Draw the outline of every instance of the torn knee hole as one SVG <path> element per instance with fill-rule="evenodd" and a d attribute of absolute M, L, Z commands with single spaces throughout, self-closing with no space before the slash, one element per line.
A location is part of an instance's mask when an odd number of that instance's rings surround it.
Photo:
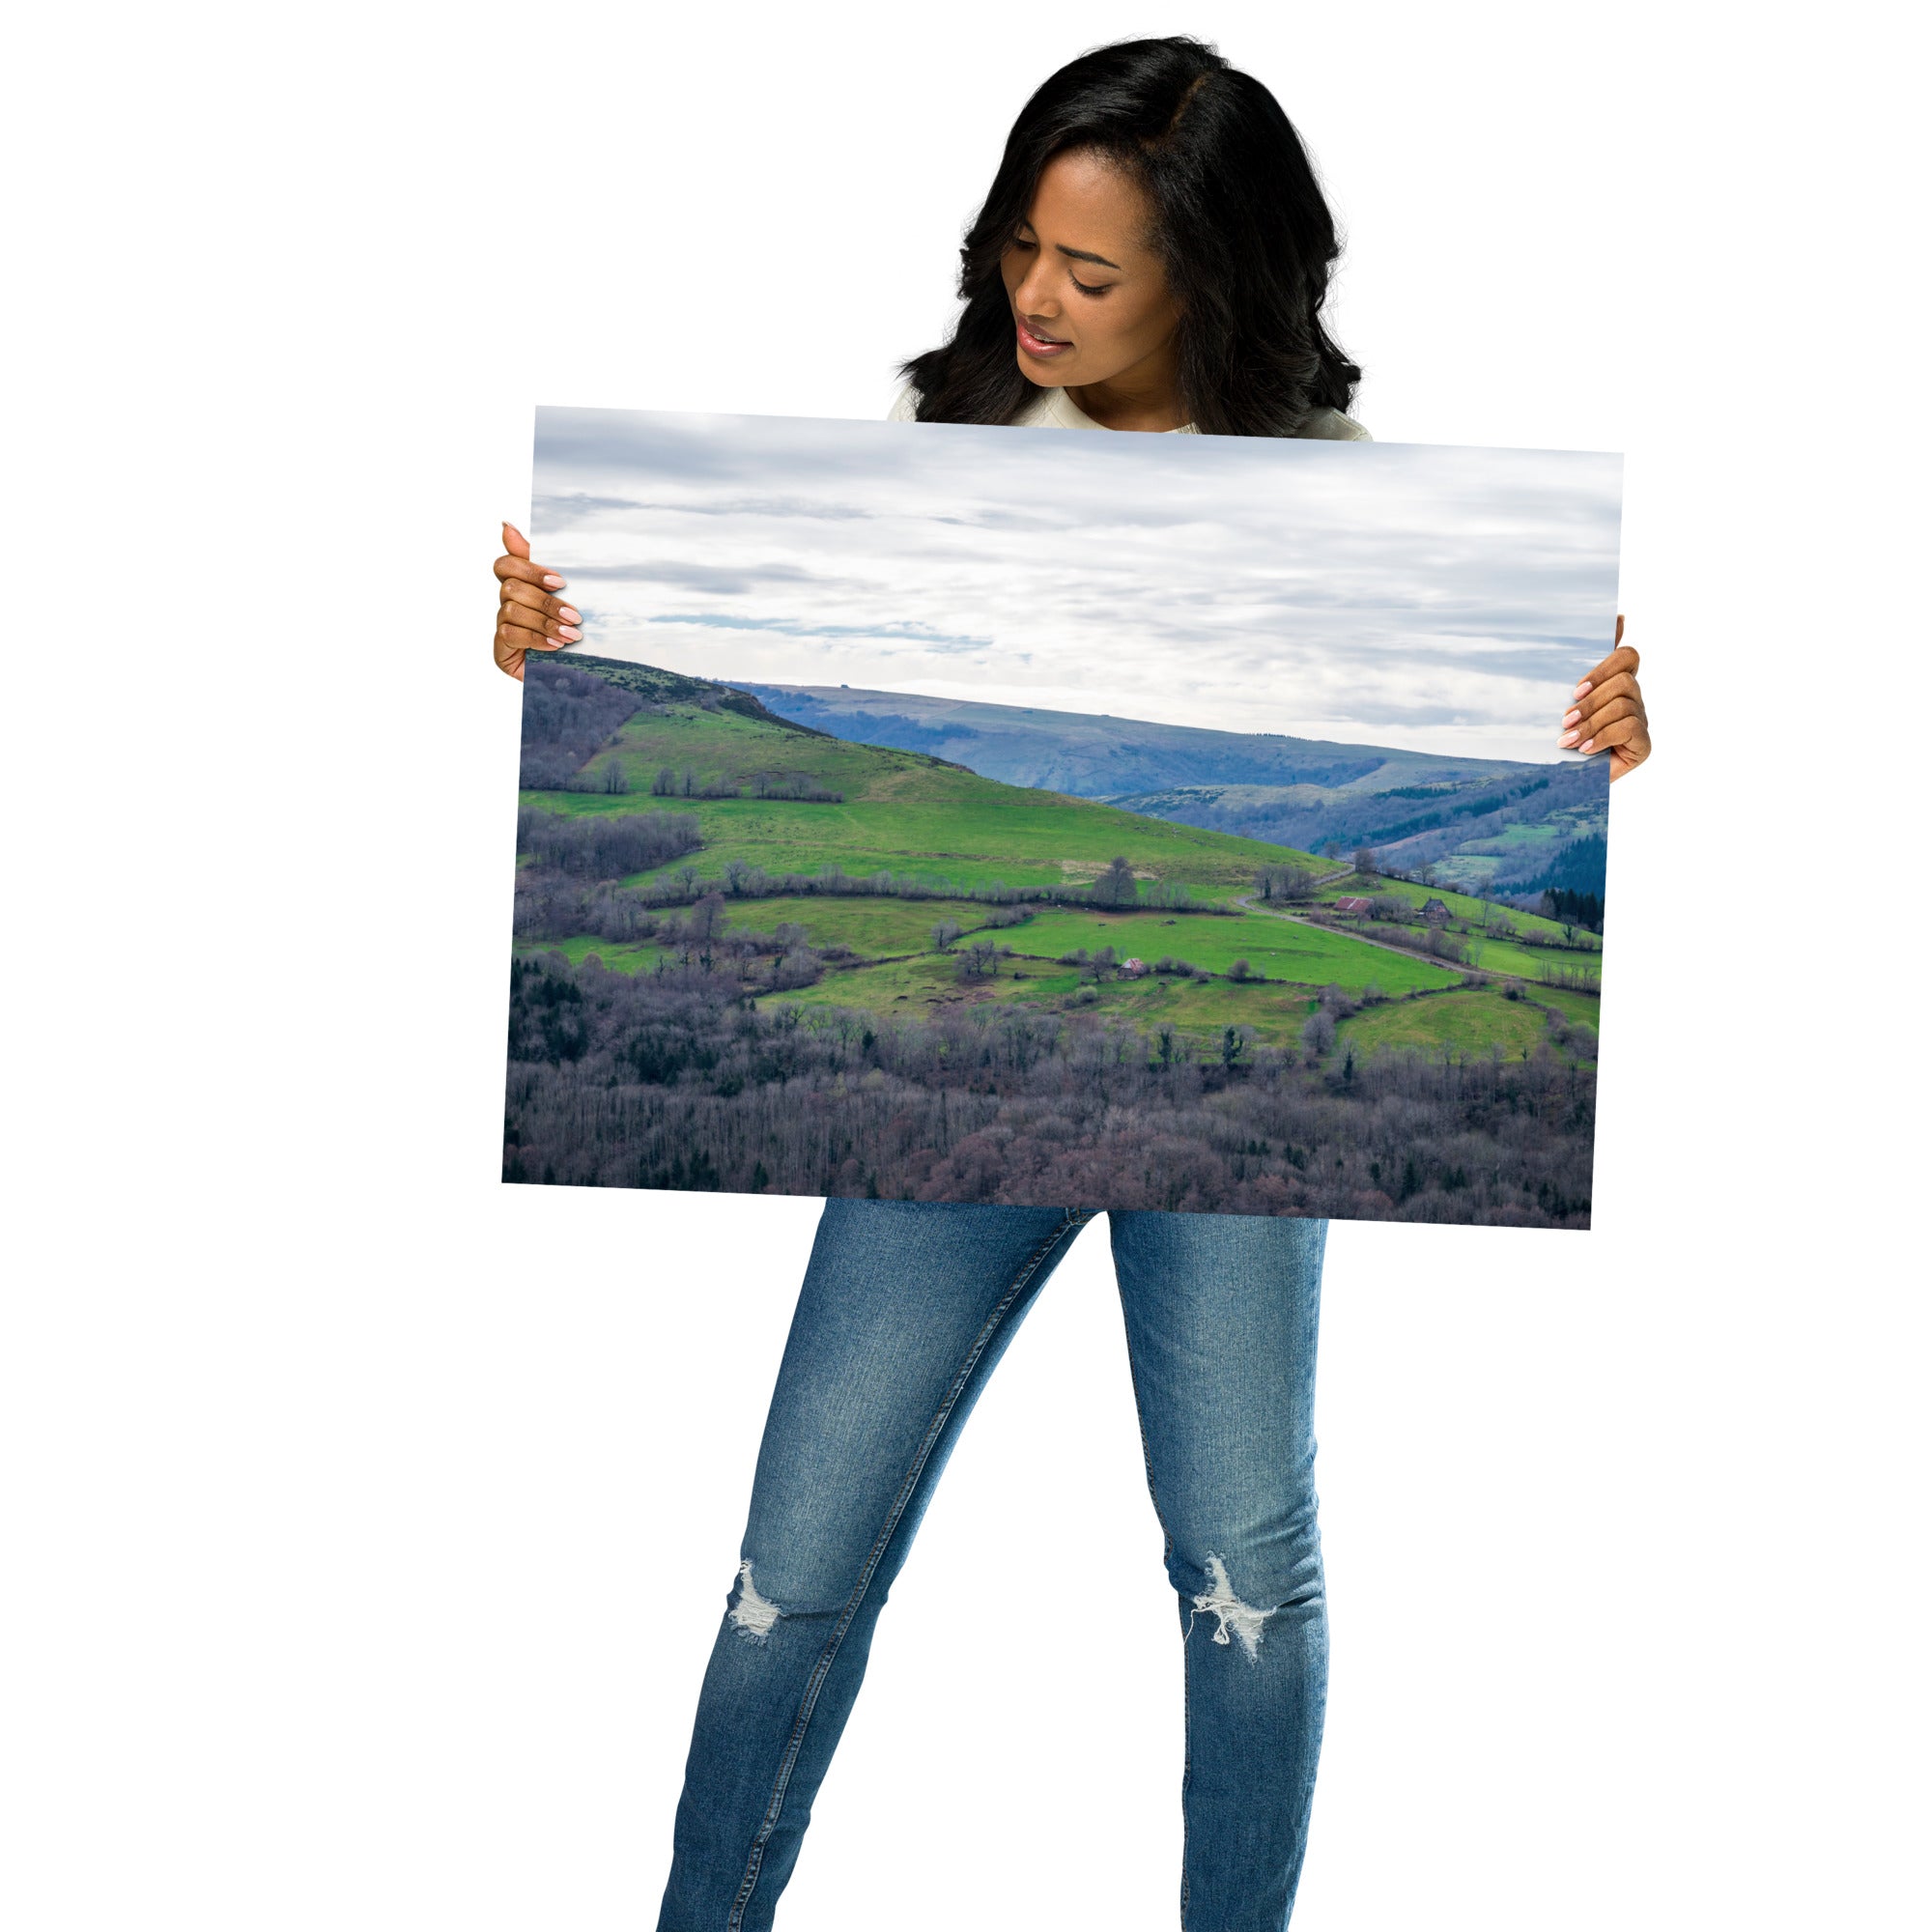
<path fill-rule="evenodd" d="M 1211 1553 L 1206 1558 L 1210 1586 L 1208 1591 L 1196 1594 L 1192 1600 L 1194 1614 L 1211 1614 L 1218 1619 L 1212 1641 L 1224 1646 L 1236 1641 L 1251 1662 L 1257 1659 L 1266 1618 L 1271 1613 L 1246 1604 L 1236 1595 L 1223 1558 Z"/>
<path fill-rule="evenodd" d="M 783 1613 L 780 1606 L 763 1597 L 754 1586 L 751 1560 L 742 1560 L 738 1574 L 736 1599 L 728 1610 L 728 1621 L 750 1641 L 763 1641 Z"/>

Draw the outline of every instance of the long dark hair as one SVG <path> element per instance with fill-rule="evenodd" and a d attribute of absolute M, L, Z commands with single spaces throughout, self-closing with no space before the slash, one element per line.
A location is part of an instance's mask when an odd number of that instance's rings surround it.
<path fill-rule="evenodd" d="M 1298 135 L 1269 91 L 1199 40 L 1176 37 L 1123 42 L 1088 52 L 1052 74 L 1028 100 L 1012 128 L 991 188 L 961 247 L 960 312 L 949 341 L 901 366 L 918 393 L 921 421 L 1009 423 L 1038 393 L 1017 366 L 1011 310 L 1000 262 L 1031 206 L 1042 171 L 1057 155 L 1075 149 L 1100 152 L 1130 170 L 1155 210 L 1152 241 L 1181 312 L 1176 339 L 1181 402 L 1197 430 L 1210 434 L 1294 436 L 1315 409 L 1347 410 L 1362 373 L 1325 333 L 1321 315 L 1339 244 L 1334 223 Z"/>

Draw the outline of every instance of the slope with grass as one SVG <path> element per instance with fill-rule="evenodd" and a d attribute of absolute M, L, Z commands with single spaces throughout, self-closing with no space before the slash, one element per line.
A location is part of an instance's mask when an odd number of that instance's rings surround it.
<path fill-rule="evenodd" d="M 1337 1036 L 1361 1053 L 1378 1048 L 1418 1050 L 1434 1055 L 1481 1056 L 1497 1050 L 1512 1058 L 1527 1055 L 1547 1038 L 1548 1027 L 1543 1009 L 1528 999 L 1510 1001 L 1493 988 L 1478 987 L 1454 991 L 1435 999 L 1401 1002 L 1370 1009 L 1342 1021 Z"/>
<path fill-rule="evenodd" d="M 1208 1052 L 1230 1026 L 1267 1045 L 1292 1046 L 1318 1001 L 1312 988 L 1152 978 L 1092 982 L 1077 969 L 1025 956 L 1003 959 L 997 978 L 961 983 L 950 956 L 932 952 L 831 972 L 814 986 L 782 995 L 783 1002 L 810 1013 L 861 1012 L 889 1021 L 970 1009 L 1012 1007 L 1070 1013 L 1092 1020 L 1126 1020 L 1149 1036 L 1169 1028 Z"/>
<path fill-rule="evenodd" d="M 1555 755 L 1546 762 L 1468 758 L 1357 742 L 1328 741 L 864 689 L 755 683 L 744 688 L 772 713 L 855 741 L 938 753 L 1003 781 L 1105 800 L 1133 812 L 1312 850 L 1373 846 L 1400 870 L 1435 862 L 1453 882 L 1520 896 L 1556 882 L 1602 894 L 1601 841 L 1606 821 L 1607 774 L 1601 761 Z"/>
<path fill-rule="evenodd" d="M 1368 945 L 1347 934 L 1252 912 L 1234 920 L 1160 913 L 1117 914 L 1065 910 L 1042 914 L 1002 938 L 1019 951 L 1055 957 L 1084 948 L 1091 952 L 1111 946 L 1120 957 L 1138 956 L 1151 965 L 1164 954 L 1221 975 L 1243 958 L 1256 976 L 1316 988 L 1332 983 L 1353 993 L 1374 985 L 1390 994 L 1455 985 L 1460 974 L 1432 960 L 1408 957 Z"/>
<path fill-rule="evenodd" d="M 671 810 L 698 822 L 700 847 L 623 884 L 672 891 L 676 906 L 733 886 L 733 866 L 779 879 L 838 873 L 919 882 L 931 896 L 753 891 L 729 897 L 721 936 L 742 940 L 799 926 L 807 946 L 829 954 L 819 982 L 769 995 L 805 1010 L 841 1007 L 886 1016 L 997 1002 L 1112 1016 L 1209 1037 L 1233 1025 L 1267 1041 L 1292 1045 L 1321 989 L 1391 1001 L 1348 1019 L 1343 1035 L 1368 1045 L 1469 1043 L 1492 1020 L 1496 1043 L 1513 1045 L 1528 1021 L 1492 989 L 1421 1016 L 1463 982 L 1460 968 L 1367 942 L 1373 931 L 1241 907 L 1261 867 L 1288 864 L 1333 871 L 1305 851 L 1139 814 L 1098 801 L 1002 783 L 923 751 L 848 742 L 771 714 L 756 696 L 650 668 L 577 660 L 571 669 L 608 678 L 639 706 L 583 759 L 571 788 L 526 791 L 526 805 L 574 816 Z M 1046 905 L 1019 923 L 987 927 L 988 902 L 944 895 L 992 888 L 1079 890 L 1118 855 L 1128 860 L 1145 895 L 1183 888 L 1196 907 Z M 672 936 L 618 944 L 580 934 L 521 944 L 630 973 L 689 965 L 691 949 Z M 958 958 L 935 946 L 931 929 L 946 921 L 1004 951 L 997 976 L 963 979 Z M 1483 970 L 1534 977 L 1545 965 L 1579 956 L 1470 935 Z M 1108 948 L 1120 960 L 1175 958 L 1211 977 L 1094 975 L 1063 956 Z M 1331 878 L 1309 910 L 1320 920 L 1342 891 L 1393 892 L 1419 906 L 1432 890 L 1379 879 Z M 1440 895 L 1458 920 L 1481 920 L 1482 902 L 1445 890 Z M 1518 929 L 1559 932 L 1553 923 L 1517 914 Z M 1227 978 L 1243 961 L 1251 983 Z"/>
<path fill-rule="evenodd" d="M 696 814 L 702 830 L 701 871 L 714 879 L 734 860 L 777 875 L 838 867 L 861 878 L 884 869 L 969 886 L 1056 887 L 1089 879 L 1117 855 L 1127 857 L 1137 872 L 1213 902 L 1231 903 L 1262 865 L 1310 858 L 1291 848 L 1141 816 L 1086 799 L 1003 784 L 928 754 L 855 744 L 705 703 L 703 693 L 653 702 L 632 715 L 585 764 L 599 774 L 614 762 L 627 789 L 526 792 L 525 803 L 575 814 L 669 808 Z M 694 789 L 779 787 L 798 781 L 843 796 L 837 804 L 764 797 L 652 796 L 660 772 L 692 776 Z M 597 672 L 601 661 L 586 660 L 571 668 Z"/>

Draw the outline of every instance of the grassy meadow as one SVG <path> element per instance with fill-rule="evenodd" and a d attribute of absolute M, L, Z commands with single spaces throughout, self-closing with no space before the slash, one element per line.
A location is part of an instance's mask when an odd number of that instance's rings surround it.
<path fill-rule="evenodd" d="M 733 860 L 777 872 L 813 872 L 833 864 L 859 877 L 884 869 L 976 886 L 1045 887 L 1087 881 L 1123 848 L 1136 867 L 1210 902 L 1227 902 L 1249 888 L 1256 867 L 1284 858 L 1286 848 L 1130 814 L 1094 801 L 1004 785 L 921 753 L 857 745 L 696 705 L 665 715 L 640 713 L 625 723 L 595 761 L 619 765 L 629 789 L 621 793 L 525 793 L 525 802 L 572 813 L 633 811 L 657 806 L 696 812 L 703 829 L 705 871 L 715 877 Z M 844 796 L 840 804 L 740 798 L 653 797 L 649 787 L 665 769 L 705 786 L 753 786 L 760 775 L 803 779 Z"/>

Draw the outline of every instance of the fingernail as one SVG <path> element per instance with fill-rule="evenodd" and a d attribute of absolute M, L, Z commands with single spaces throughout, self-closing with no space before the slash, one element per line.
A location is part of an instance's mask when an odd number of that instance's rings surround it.
<path fill-rule="evenodd" d="M 579 641 L 582 634 L 580 630 L 569 625 L 560 625 L 558 635 L 567 641 Z"/>
<path fill-rule="evenodd" d="M 1574 729 L 1563 734 L 1559 739 L 1559 748 L 1569 747 L 1574 743 L 1577 734 Z"/>
<path fill-rule="evenodd" d="M 564 587 L 566 580 L 560 576 L 547 573 L 541 581 L 547 588 L 554 589 Z"/>
<path fill-rule="evenodd" d="M 1576 724 L 1580 718 L 1580 709 L 1571 709 L 1562 720 L 1561 724 L 1566 726 Z"/>
<path fill-rule="evenodd" d="M 582 621 L 581 612 L 570 607 L 564 606 L 559 609 L 558 614 L 564 621 L 575 624 Z"/>
<path fill-rule="evenodd" d="M 1594 739 L 1585 742 L 1577 748 L 1582 753 L 1589 753 L 1594 748 Z"/>
<path fill-rule="evenodd" d="M 1573 699 L 1578 698 L 1589 692 L 1592 687 L 1590 681 L 1585 681 L 1578 684 L 1573 693 Z"/>

